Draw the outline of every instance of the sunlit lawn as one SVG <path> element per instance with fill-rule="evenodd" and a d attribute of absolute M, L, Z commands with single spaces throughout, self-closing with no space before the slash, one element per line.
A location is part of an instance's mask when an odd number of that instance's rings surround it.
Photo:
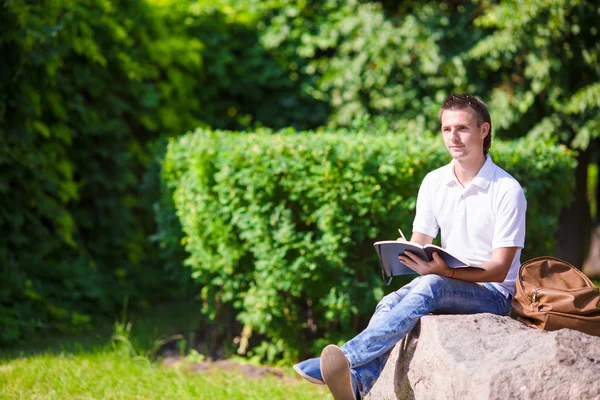
<path fill-rule="evenodd" d="M 190 363 L 183 362 L 174 367 L 165 367 L 160 358 L 134 357 L 122 350 L 115 350 L 111 345 L 111 327 L 97 329 L 96 334 L 71 337 L 65 336 L 46 339 L 26 345 L 5 349 L 0 352 L 0 399 L 224 399 L 331 399 L 326 389 L 299 379 L 290 368 L 282 368 L 283 376 L 268 375 L 250 379 L 235 369 L 227 370 L 213 369 L 209 371 L 195 372 L 190 368 Z M 178 331 L 195 319 L 189 315 L 195 310 L 176 305 L 153 311 L 146 317 L 134 320 L 130 340 L 140 349 L 147 348 L 152 341 Z"/>
<path fill-rule="evenodd" d="M 23 345 L 0 351 L 0 399 L 212 399 L 218 400 L 233 399 L 283 399 L 287 400 L 304 399 L 332 399 L 323 386 L 315 386 L 296 377 L 290 367 L 284 368 L 282 377 L 269 376 L 257 378 L 249 378 L 234 369 L 194 372 L 189 363 L 183 362 L 174 367 L 164 367 L 160 358 L 134 357 L 111 346 L 112 324 L 97 329 L 95 333 L 71 337 L 67 336 L 45 338 Z M 193 326 L 197 306 L 188 304 L 176 304 L 157 309 L 140 318 L 132 319 L 134 327 L 129 338 L 141 354 L 157 339 Z M 598 279 L 593 282 L 600 287 Z"/>
<path fill-rule="evenodd" d="M 329 397 L 323 388 L 299 380 L 291 376 L 282 378 L 247 378 L 239 373 L 218 372 L 192 373 L 186 368 L 165 368 L 156 363 L 148 364 L 143 361 L 136 361 L 115 352 L 86 352 L 78 354 L 44 355 L 5 361 L 0 364 L 0 398 L 18 399 L 290 399 L 325 399 Z"/>

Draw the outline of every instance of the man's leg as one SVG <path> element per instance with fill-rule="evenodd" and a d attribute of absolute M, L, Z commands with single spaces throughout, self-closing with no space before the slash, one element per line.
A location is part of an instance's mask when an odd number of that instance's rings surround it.
<path fill-rule="evenodd" d="M 418 278 L 409 285 L 410 289 L 400 302 L 386 312 L 384 318 L 378 318 L 369 325 L 365 330 L 341 347 L 349 361 L 352 368 L 361 366 L 379 357 L 388 351 L 414 327 L 421 316 L 426 315 L 431 312 L 450 314 L 492 313 L 506 316 L 510 310 L 510 300 L 490 285 L 468 282 L 444 277 L 437 275 L 426 275 Z"/>
<path fill-rule="evenodd" d="M 398 305 L 415 284 L 416 280 L 415 279 L 409 283 L 401 288 L 395 291 L 390 293 L 382 298 L 379 302 L 369 322 L 367 329 L 371 326 L 376 325 L 386 318 L 387 314 Z"/>
<path fill-rule="evenodd" d="M 427 275 L 418 278 L 405 287 L 409 290 L 401 297 L 399 302 L 390 307 L 382 305 L 365 330 L 342 346 L 342 350 L 347 359 L 353 378 L 358 380 L 358 386 L 363 396 L 371 389 L 382 369 L 393 346 L 407 334 L 416 324 L 420 317 L 431 312 L 450 314 L 470 314 L 487 312 L 500 315 L 507 315 L 510 310 L 510 299 L 506 297 L 491 285 L 474 283 L 447 278 L 436 275 Z"/>
<path fill-rule="evenodd" d="M 383 297 L 378 304 L 369 322 L 369 326 L 376 324 L 382 319 L 384 319 L 386 314 L 397 305 L 410 290 L 412 282 L 397 290 Z M 311 358 L 294 365 L 293 368 L 300 376 L 312 383 L 319 384 L 325 384 L 320 369 L 320 358 Z M 386 355 L 384 359 L 388 359 Z"/>
<path fill-rule="evenodd" d="M 351 373 L 357 390 L 363 398 L 371 390 L 381 373 L 391 352 L 391 350 L 379 357 L 359 367 L 351 369 Z M 356 398 L 360 398 L 357 395 Z"/>

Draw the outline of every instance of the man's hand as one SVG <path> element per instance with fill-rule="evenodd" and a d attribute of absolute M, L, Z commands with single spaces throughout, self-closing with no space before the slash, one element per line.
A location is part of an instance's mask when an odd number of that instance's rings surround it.
<path fill-rule="evenodd" d="M 433 252 L 433 260 L 430 262 L 424 261 L 413 253 L 406 251 L 404 254 L 399 256 L 399 260 L 417 273 L 421 275 L 435 274 L 446 277 L 450 277 L 452 274 L 452 269 L 448 267 L 442 259 L 438 256 L 437 252 Z"/>

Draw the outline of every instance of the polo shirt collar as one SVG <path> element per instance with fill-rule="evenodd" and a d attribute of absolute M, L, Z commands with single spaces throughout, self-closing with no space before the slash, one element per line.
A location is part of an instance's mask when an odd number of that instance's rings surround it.
<path fill-rule="evenodd" d="M 493 178 L 496 168 L 496 166 L 489 155 L 486 155 L 486 160 L 484 164 L 481 168 L 478 173 L 473 179 L 470 184 L 475 185 L 483 189 L 487 189 L 490 183 Z M 445 183 L 448 185 L 455 183 L 456 185 L 460 185 L 455 175 L 454 170 L 454 165 L 455 161 L 452 160 L 445 179 Z"/>

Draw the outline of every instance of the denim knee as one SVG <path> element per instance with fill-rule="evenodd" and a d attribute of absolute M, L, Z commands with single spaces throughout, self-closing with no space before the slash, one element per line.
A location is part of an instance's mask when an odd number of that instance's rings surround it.
<path fill-rule="evenodd" d="M 377 305 L 375 311 L 376 312 L 386 307 L 388 308 L 392 308 L 398 303 L 399 303 L 402 297 L 396 292 L 392 292 L 382 298 Z"/>
<path fill-rule="evenodd" d="M 440 287 L 446 283 L 449 279 L 439 275 L 433 274 L 425 275 L 419 277 L 416 286 L 422 289 L 424 287 L 428 288 L 435 293 Z"/>

